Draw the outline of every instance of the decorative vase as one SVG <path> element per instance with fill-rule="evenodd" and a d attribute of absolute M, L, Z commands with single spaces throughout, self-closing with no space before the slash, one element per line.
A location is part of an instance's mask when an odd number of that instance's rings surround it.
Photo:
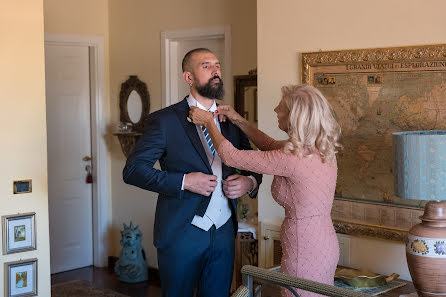
<path fill-rule="evenodd" d="M 435 201 L 431 201 L 426 204 L 424 215 L 420 217 L 422 222 L 412 227 L 409 232 L 406 248 L 406 256 L 409 269 L 413 283 L 419 297 L 433 297 L 446 296 L 446 202 Z"/>

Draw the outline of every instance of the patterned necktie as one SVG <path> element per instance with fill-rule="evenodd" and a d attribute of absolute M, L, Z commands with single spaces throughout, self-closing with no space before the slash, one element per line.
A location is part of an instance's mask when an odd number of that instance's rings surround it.
<path fill-rule="evenodd" d="M 214 147 L 210 136 L 206 128 L 204 127 L 206 126 L 201 126 L 201 128 L 203 132 L 207 143 L 209 147 L 212 154 L 213 155 L 214 155 L 216 151 Z"/>

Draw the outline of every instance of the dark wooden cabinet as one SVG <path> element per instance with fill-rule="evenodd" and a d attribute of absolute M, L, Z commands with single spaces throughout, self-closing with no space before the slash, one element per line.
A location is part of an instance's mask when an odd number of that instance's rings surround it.
<path fill-rule="evenodd" d="M 242 284 L 242 280 L 241 269 L 244 265 L 249 265 L 258 266 L 258 244 L 257 239 L 254 239 L 252 232 L 238 232 L 235 243 L 235 250 L 234 273 L 232 287 L 233 292 Z"/>

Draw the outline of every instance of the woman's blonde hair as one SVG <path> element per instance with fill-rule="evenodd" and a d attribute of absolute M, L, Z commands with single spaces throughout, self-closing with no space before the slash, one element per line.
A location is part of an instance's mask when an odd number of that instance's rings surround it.
<path fill-rule="evenodd" d="M 283 99 L 289 111 L 288 133 L 289 137 L 288 141 L 284 147 L 284 152 L 306 157 L 310 157 L 315 153 L 319 153 L 324 163 L 334 158 L 338 148 L 342 147 L 338 141 L 341 133 L 341 129 L 335 117 L 335 115 L 329 103 L 320 91 L 314 87 L 306 85 L 288 85 L 281 88 Z"/>

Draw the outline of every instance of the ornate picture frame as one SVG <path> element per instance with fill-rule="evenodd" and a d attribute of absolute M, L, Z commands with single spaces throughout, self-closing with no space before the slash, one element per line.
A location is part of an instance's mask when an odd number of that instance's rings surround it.
<path fill-rule="evenodd" d="M 37 275 L 38 271 L 37 266 L 37 261 L 38 261 L 35 257 L 34 259 L 22 260 L 13 262 L 9 262 L 4 264 L 5 278 L 5 297 L 22 297 L 35 296 L 38 294 L 37 285 Z"/>
<path fill-rule="evenodd" d="M 446 129 L 446 110 L 441 107 L 446 105 L 446 44 L 350 50 L 301 53 L 301 77 L 302 83 L 317 87 L 329 101 L 336 113 L 343 132 L 341 142 L 345 147 L 338 155 L 338 182 L 332 216 L 337 232 L 347 234 L 379 238 L 401 242 L 405 240 L 406 234 L 410 227 L 419 222 L 418 216 L 422 214 L 423 203 L 416 200 L 402 199 L 394 195 L 393 188 L 391 133 L 400 131 Z"/>
<path fill-rule="evenodd" d="M 2 216 L 3 244 L 3 255 L 27 251 L 36 249 L 36 236 L 35 215 L 35 211 L 30 213 Z"/>

